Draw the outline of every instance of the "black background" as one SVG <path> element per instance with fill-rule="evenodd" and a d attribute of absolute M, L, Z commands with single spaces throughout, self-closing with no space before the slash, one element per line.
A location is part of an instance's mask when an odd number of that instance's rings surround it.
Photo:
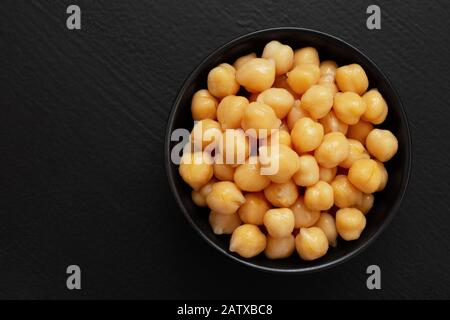
<path fill-rule="evenodd" d="M 450 150 L 449 107 L 450 6 L 448 1 L 178 1 L 86 0 L 54 1 L 2 0 L 0 7 L 0 298 L 289 298 L 450 298 L 450 251 L 449 173 Z M 408 191 L 398 215 L 381 237 L 364 252 L 350 261 L 333 269 L 309 275 L 279 275 L 260 272 L 238 264 L 221 255 L 195 234 L 177 207 L 168 187 L 163 160 L 163 145 L 166 122 L 173 101 L 184 80 L 203 57 L 225 42 L 250 31 L 277 26 L 297 26 L 328 32 L 350 42 L 376 61 L 390 78 L 400 94 L 409 118 L 413 142 L 413 169 Z M 82 11 L 82 30 L 70 32 L 66 27 L 66 9 L 69 4 L 78 4 Z M 82 290 L 67 291 L 65 269 L 70 264 L 80 265 L 82 272 Z M 382 291 L 369 291 L 366 287 L 366 266 L 378 264 L 382 272 Z M 382 30 L 366 30 L 366 7 L 375 3 L 382 8 Z"/>

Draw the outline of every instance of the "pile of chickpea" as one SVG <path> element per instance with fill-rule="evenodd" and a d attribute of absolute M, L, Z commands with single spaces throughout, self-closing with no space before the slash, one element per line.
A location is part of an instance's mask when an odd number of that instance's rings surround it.
<path fill-rule="evenodd" d="M 338 237 L 348 241 L 358 239 L 366 225 L 366 215 L 373 205 L 375 192 L 383 190 L 388 180 L 388 173 L 383 163 L 391 159 L 397 153 L 398 141 L 391 131 L 373 127 L 386 119 L 388 107 L 378 89 L 370 89 L 367 75 L 359 64 L 339 66 L 332 60 L 320 61 L 318 51 L 311 46 L 295 50 L 277 41 L 271 41 L 265 46 L 260 58 L 253 52 L 236 60 L 233 65 L 224 62 L 208 72 L 207 89 L 200 90 L 193 95 L 191 107 L 193 119 L 197 122 L 192 131 L 200 138 L 200 145 L 196 152 L 184 153 L 179 168 L 180 175 L 192 188 L 192 199 L 196 205 L 210 208 L 209 222 L 215 234 L 231 234 L 229 250 L 249 259 L 263 252 L 270 259 L 288 258 L 295 250 L 303 260 L 315 260 L 325 255 L 330 246 L 336 247 Z M 262 175 L 260 171 L 262 166 L 261 152 L 251 156 L 246 129 L 255 129 L 257 137 L 261 129 L 271 130 L 277 136 L 279 169 L 274 175 Z M 244 164 L 224 164 L 205 161 L 204 148 L 210 144 L 219 144 L 215 152 L 225 155 L 228 150 L 227 138 L 235 140 L 232 148 L 242 150 L 248 158 Z M 208 128 L 221 132 L 231 129 L 231 135 L 218 140 L 204 134 Z M 202 122 L 201 133 L 196 127 Z"/>

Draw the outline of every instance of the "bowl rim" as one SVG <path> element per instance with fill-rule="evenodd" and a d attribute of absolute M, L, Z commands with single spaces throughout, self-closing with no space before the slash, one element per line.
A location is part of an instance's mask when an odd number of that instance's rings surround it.
<path fill-rule="evenodd" d="M 226 42 L 212 51 L 205 57 L 198 64 L 189 74 L 184 81 L 172 105 L 170 113 L 166 124 L 166 128 L 164 146 L 164 154 L 165 168 L 168 178 L 171 191 L 179 207 L 193 229 L 210 245 L 226 256 L 239 263 L 265 272 L 281 274 L 304 274 L 316 272 L 328 269 L 339 265 L 363 252 L 367 247 L 375 241 L 378 237 L 387 227 L 397 213 L 401 203 L 406 193 L 410 177 L 412 165 L 412 142 L 408 119 L 402 102 L 397 91 L 388 77 L 376 63 L 368 56 L 355 46 L 340 38 L 324 32 L 306 28 L 296 27 L 277 27 L 261 29 L 240 35 Z M 191 82 L 194 75 L 198 73 L 206 62 L 220 51 L 232 47 L 237 43 L 246 39 L 250 40 L 253 36 L 277 31 L 311 33 L 325 38 L 329 38 L 342 43 L 355 51 L 369 62 L 384 79 L 388 87 L 392 90 L 393 94 L 399 103 L 400 114 L 404 121 L 407 139 L 407 162 L 403 169 L 401 186 L 399 194 L 390 209 L 390 213 L 376 231 L 363 243 L 360 246 L 339 258 L 322 264 L 308 267 L 289 268 L 281 269 L 272 267 L 262 266 L 234 255 L 222 248 L 206 236 L 200 228 L 196 225 L 182 201 L 172 173 L 170 155 L 171 133 L 173 129 L 174 117 L 176 112 L 179 107 L 181 99 Z"/>

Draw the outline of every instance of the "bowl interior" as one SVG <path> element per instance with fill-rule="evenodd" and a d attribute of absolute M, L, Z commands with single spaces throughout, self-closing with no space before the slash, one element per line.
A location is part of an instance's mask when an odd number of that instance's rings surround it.
<path fill-rule="evenodd" d="M 176 100 L 171 113 L 167 129 L 166 144 L 166 166 L 171 188 L 182 210 L 192 225 L 209 243 L 228 256 L 243 263 L 263 270 L 281 272 L 303 272 L 314 271 L 329 267 L 345 260 L 359 252 L 374 239 L 390 221 L 397 210 L 406 188 L 410 167 L 410 136 L 406 117 L 397 94 L 386 77 L 374 63 L 358 50 L 341 40 L 326 34 L 310 30 L 294 28 L 280 28 L 260 31 L 243 36 L 228 43 L 215 51 L 202 62 L 187 79 Z M 359 240 L 348 242 L 339 239 L 337 248 L 330 248 L 328 253 L 323 257 L 312 262 L 302 261 L 295 253 L 291 258 L 280 260 L 270 260 L 265 258 L 263 254 L 251 259 L 244 259 L 235 254 L 228 251 L 229 236 L 218 236 L 213 233 L 208 223 L 208 210 L 194 205 L 190 197 L 191 190 L 189 186 L 183 182 L 178 173 L 178 166 L 170 162 L 170 153 L 173 147 L 177 142 L 170 141 L 170 134 L 174 129 L 181 128 L 191 130 L 193 123 L 190 111 L 190 102 L 193 95 L 199 89 L 206 88 L 207 72 L 217 65 L 224 62 L 233 63 L 236 58 L 255 51 L 259 56 L 265 44 L 271 40 L 278 40 L 283 43 L 288 44 L 294 49 L 306 46 L 313 46 L 318 49 L 321 60 L 330 59 L 334 60 L 340 65 L 352 63 L 359 63 L 367 73 L 371 88 L 378 88 L 388 104 L 389 112 L 386 120 L 380 127 L 389 129 L 395 134 L 399 142 L 399 151 L 386 165 L 389 175 L 389 180 L 385 189 L 381 192 L 375 194 L 375 204 L 367 216 L 367 225 Z"/>

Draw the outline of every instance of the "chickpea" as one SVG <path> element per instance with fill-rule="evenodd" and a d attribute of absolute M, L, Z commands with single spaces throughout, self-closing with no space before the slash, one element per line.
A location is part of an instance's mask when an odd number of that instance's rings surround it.
<path fill-rule="evenodd" d="M 307 228 L 312 226 L 316 223 L 320 216 L 320 211 L 316 210 L 312 210 L 307 207 L 304 202 L 304 198 L 301 196 L 299 196 L 294 204 L 290 208 L 294 214 L 295 228 Z"/>
<path fill-rule="evenodd" d="M 276 209 L 272 209 L 268 210 L 264 216 L 263 221 L 268 233 L 272 237 L 277 238 L 281 238 L 289 236 L 292 232 L 294 228 L 294 215 L 291 209 L 287 208 L 278 208 Z"/>
<path fill-rule="evenodd" d="M 356 205 L 361 202 L 362 196 L 362 192 L 352 185 L 348 179 L 346 175 L 337 175 L 331 184 L 333 189 L 334 199 L 334 203 L 337 207 L 342 208 L 351 207 Z"/>
<path fill-rule="evenodd" d="M 257 226 L 249 224 L 243 224 L 234 230 L 231 237 L 229 251 L 238 253 L 241 256 L 245 258 L 251 258 L 255 256 L 265 250 L 266 244 L 266 237 Z"/>
<path fill-rule="evenodd" d="M 292 96 L 297 99 L 298 97 L 297 93 L 294 91 L 292 89 L 289 85 L 287 81 L 287 77 L 285 74 L 277 77 L 275 79 L 274 83 L 272 87 L 277 88 L 281 88 L 285 89 L 290 92 Z"/>
<path fill-rule="evenodd" d="M 207 206 L 206 199 L 207 195 L 211 192 L 213 184 L 217 182 L 213 177 L 209 182 L 198 190 L 193 190 L 191 194 L 193 202 L 198 206 L 205 207 Z"/>
<path fill-rule="evenodd" d="M 191 134 L 190 139 L 194 144 L 194 146 L 199 148 L 204 149 L 209 145 L 214 146 L 220 139 L 222 133 L 220 125 L 217 121 L 209 119 L 205 119 L 197 122 L 194 126 Z"/>
<path fill-rule="evenodd" d="M 357 140 L 352 139 L 348 139 L 349 147 L 349 153 L 347 158 L 342 162 L 338 165 L 344 168 L 349 169 L 353 163 L 357 160 L 362 159 L 370 159 L 370 157 L 368 153 L 364 147 L 362 143 Z"/>
<path fill-rule="evenodd" d="M 369 159 L 361 159 L 354 162 L 350 168 L 348 174 L 348 178 L 352 184 L 360 190 L 365 193 L 372 193 L 376 191 L 379 187 L 381 182 L 382 175 L 375 160 Z"/>
<path fill-rule="evenodd" d="M 327 76 L 331 76 L 331 82 L 334 82 L 334 80 L 338 66 L 336 62 L 331 60 L 325 60 L 320 63 L 320 73 L 321 77 Z"/>
<path fill-rule="evenodd" d="M 259 94 L 256 101 L 270 106 L 274 111 L 276 115 L 279 119 L 283 119 L 287 115 L 294 105 L 294 97 L 290 94 L 288 90 L 280 88 L 269 88 Z"/>
<path fill-rule="evenodd" d="M 211 210 L 221 214 L 232 214 L 236 212 L 241 205 L 245 202 L 245 198 L 241 192 L 233 182 L 226 181 L 222 181 L 214 184 L 211 191 L 208 195 L 206 199 L 207 205 Z"/>
<path fill-rule="evenodd" d="M 345 208 L 337 211 L 336 216 L 336 228 L 339 234 L 343 239 L 348 241 L 355 240 L 359 238 L 366 225 L 366 219 L 363 213 L 359 210 L 355 208 Z"/>
<path fill-rule="evenodd" d="M 297 199 L 299 194 L 297 187 L 292 180 L 287 181 L 289 182 L 283 183 L 272 183 L 264 190 L 264 194 L 266 198 L 273 206 L 282 208 L 289 207 L 294 204 Z"/>
<path fill-rule="evenodd" d="M 266 104 L 261 103 L 257 102 L 253 102 L 245 109 L 242 124 L 242 128 L 251 136 L 258 137 L 258 138 L 270 136 L 271 130 L 279 128 L 281 124 L 281 120 L 277 118 L 276 114 L 272 108 Z M 249 129 L 254 129 L 253 132 L 246 131 Z"/>
<path fill-rule="evenodd" d="M 363 195 L 360 202 L 354 207 L 356 208 L 362 212 L 363 214 L 367 214 L 369 211 L 373 206 L 374 202 L 374 198 L 373 194 L 363 194 Z"/>
<path fill-rule="evenodd" d="M 337 247 L 337 237 L 338 235 L 335 223 L 335 221 L 334 217 L 330 214 L 326 212 L 322 212 L 324 213 L 321 213 L 319 218 L 315 226 L 321 229 L 327 237 L 329 245 L 333 247 Z"/>
<path fill-rule="evenodd" d="M 248 54 L 240 57 L 234 62 L 233 66 L 235 69 L 236 70 L 240 69 L 245 63 L 257 57 L 256 53 L 253 52 L 253 53 Z"/>
<path fill-rule="evenodd" d="M 213 173 L 213 168 L 210 159 L 202 152 L 195 152 L 193 153 L 186 153 L 182 156 L 179 168 L 179 173 L 183 180 L 195 190 L 198 190 L 202 187 L 209 182 L 212 177 Z"/>
<path fill-rule="evenodd" d="M 250 92 L 261 92 L 271 87 L 274 82 L 275 78 L 275 61 L 261 58 L 255 58 L 250 60 L 243 65 L 239 68 L 236 74 L 236 79 L 239 84 L 245 87 L 246 90 Z"/>
<path fill-rule="evenodd" d="M 222 98 L 229 95 L 234 95 L 238 92 L 240 87 L 238 82 L 236 80 L 236 71 L 233 66 L 223 63 L 216 67 L 211 70 L 208 75 L 207 80 L 207 86 L 210 93 L 214 96 L 218 98 Z"/>
<path fill-rule="evenodd" d="M 358 94 L 351 92 L 339 92 L 335 94 L 334 99 L 333 109 L 338 119 L 347 124 L 352 125 L 357 124 L 360 119 L 361 115 L 363 115 L 366 109 L 366 105 L 364 101 Z"/>
<path fill-rule="evenodd" d="M 291 138 L 295 149 L 299 154 L 309 152 L 319 147 L 322 142 L 324 135 L 324 131 L 323 127 L 320 123 L 313 121 L 311 118 L 305 117 L 296 121 L 293 128 L 291 132 Z"/>
<path fill-rule="evenodd" d="M 307 111 L 302 108 L 301 105 L 301 101 L 299 100 L 295 100 L 293 108 L 290 111 L 287 116 L 287 123 L 289 130 L 292 130 L 294 126 L 296 121 L 300 119 L 305 117 L 309 117 L 310 119 L 310 116 Z"/>
<path fill-rule="evenodd" d="M 340 132 L 344 134 L 345 135 L 346 134 L 348 129 L 348 125 L 338 119 L 333 111 L 330 111 L 329 113 L 319 120 L 319 123 L 321 123 L 324 129 L 324 133 L 326 134 L 332 132 Z"/>
<path fill-rule="evenodd" d="M 294 56 L 294 64 L 295 66 L 303 64 L 312 64 L 318 66 L 319 66 L 320 62 L 318 51 L 315 48 L 311 47 L 303 47 L 305 48 L 298 49 L 295 51 Z"/>
<path fill-rule="evenodd" d="M 370 122 L 374 124 L 381 124 L 386 119 L 388 111 L 388 107 L 386 102 L 382 96 L 377 89 L 372 89 L 367 92 L 362 97 L 365 102 L 367 107 L 365 113 L 360 117 L 364 120 Z"/>
<path fill-rule="evenodd" d="M 226 97 L 222 99 L 218 106 L 217 111 L 217 119 L 220 124 L 222 129 L 236 129 L 240 128 L 245 108 L 249 105 L 249 101 L 245 97 L 239 96 L 235 96 L 231 95 Z"/>
<path fill-rule="evenodd" d="M 332 189 L 331 185 L 323 181 L 318 181 L 315 185 L 307 187 L 305 193 L 304 198 L 304 202 L 307 207 L 311 210 L 320 211 L 324 211 L 329 209 L 333 206 L 334 200 L 333 187 Z"/>
<path fill-rule="evenodd" d="M 237 213 L 229 214 L 222 214 L 212 211 L 211 210 L 209 217 L 209 222 L 211 226 L 214 233 L 218 235 L 227 234 L 232 234 L 234 230 L 242 224 L 242 223 Z"/>
<path fill-rule="evenodd" d="M 287 72 L 292 68 L 294 61 L 294 53 L 291 47 L 287 45 L 284 45 L 278 41 L 275 40 L 268 42 L 264 48 L 262 55 L 262 58 L 268 59 L 272 59 L 275 61 L 276 69 L 276 75 L 281 75 Z"/>
<path fill-rule="evenodd" d="M 295 243 L 296 249 L 300 257 L 304 260 L 310 261 L 315 260 L 323 256 L 327 253 L 329 246 L 328 239 L 323 230 L 317 227 L 312 227 L 308 228 L 301 228 L 299 233 L 295 239 Z"/>
<path fill-rule="evenodd" d="M 260 191 L 266 188 L 270 183 L 270 179 L 266 176 L 261 175 L 260 171 L 261 167 L 257 156 L 253 156 L 248 159 L 245 164 L 243 164 L 237 167 L 234 174 L 234 182 L 241 190 L 251 192 L 255 192 Z"/>
<path fill-rule="evenodd" d="M 281 238 L 274 238 L 269 235 L 267 238 L 267 244 L 266 248 L 264 252 L 268 259 L 282 259 L 291 256 L 294 251 L 295 247 L 295 239 L 293 235 L 289 234 L 288 236 Z"/>
<path fill-rule="evenodd" d="M 191 110 L 192 116 L 195 121 L 209 119 L 216 120 L 216 111 L 218 104 L 217 100 L 207 89 L 203 89 L 196 92 L 193 96 L 191 103 Z"/>
<path fill-rule="evenodd" d="M 238 213 L 242 222 L 257 225 L 262 225 L 264 216 L 266 212 L 271 208 L 269 203 L 262 192 L 257 192 L 255 193 L 247 193 L 245 196 L 245 203 L 238 209 Z"/>
<path fill-rule="evenodd" d="M 313 85 L 305 92 L 301 98 L 301 104 L 302 108 L 306 110 L 310 114 L 312 118 L 317 120 L 326 116 L 331 109 L 333 105 L 333 92 L 329 87 L 321 85 Z"/>
<path fill-rule="evenodd" d="M 347 134 L 348 138 L 357 140 L 363 144 L 365 144 L 366 138 L 367 136 L 373 128 L 373 126 L 371 123 L 360 120 L 357 124 L 349 126 L 349 128 Z"/>
<path fill-rule="evenodd" d="M 249 155 L 250 151 L 250 147 L 249 140 L 242 129 L 229 129 L 224 132 L 221 138 L 218 146 L 219 148 L 219 154 L 216 160 L 218 163 L 222 163 L 234 165 L 245 163 L 245 159 L 247 159 Z"/>
<path fill-rule="evenodd" d="M 313 185 L 319 181 L 319 167 L 316 160 L 313 156 L 309 155 L 303 155 L 299 157 L 300 166 L 298 171 L 294 174 L 293 179 L 295 183 L 299 186 L 309 186 Z"/>
<path fill-rule="evenodd" d="M 391 159 L 396 153 L 398 149 L 398 142 L 397 138 L 393 135 L 391 131 L 382 129 L 378 129 L 374 128 L 368 135 L 366 139 L 366 146 L 370 154 L 372 155 L 380 161 L 385 162 Z"/>
<path fill-rule="evenodd" d="M 326 87 L 330 89 L 333 95 L 334 96 L 339 90 L 336 85 L 330 78 L 330 76 L 324 76 L 319 79 L 318 84 Z"/>
<path fill-rule="evenodd" d="M 362 67 L 358 64 L 351 64 L 345 66 L 339 67 L 336 71 L 336 77 L 335 75 L 336 82 L 339 88 L 343 92 L 353 92 L 361 95 L 366 92 L 369 82 L 366 74 Z"/>
<path fill-rule="evenodd" d="M 325 135 L 322 142 L 319 147 L 315 150 L 314 155 L 318 163 L 322 166 L 328 168 L 332 168 L 336 166 L 347 158 L 349 154 L 349 145 L 348 141 L 344 135 L 340 132 L 332 132 Z"/>
<path fill-rule="evenodd" d="M 259 160 L 260 160 L 262 169 L 261 173 L 268 176 L 271 181 L 277 183 L 285 183 L 289 181 L 292 177 L 298 170 L 300 165 L 298 156 L 296 152 L 286 145 L 281 144 L 276 147 L 272 146 L 264 146 L 259 148 Z"/>
<path fill-rule="evenodd" d="M 214 163 L 213 168 L 214 175 L 218 180 L 225 181 L 233 181 L 235 169 L 232 165 L 226 164 L 224 164 Z"/>
<path fill-rule="evenodd" d="M 298 94 L 302 94 L 308 90 L 311 86 L 318 83 L 320 76 L 320 70 L 318 66 L 313 64 L 301 64 L 294 67 L 291 71 L 287 73 L 287 82 L 294 92 Z"/>
<path fill-rule="evenodd" d="M 388 173 L 383 163 L 379 161 L 376 161 L 381 174 L 381 180 L 380 185 L 376 191 L 382 191 L 385 187 L 388 181 Z"/>
<path fill-rule="evenodd" d="M 272 146 L 273 143 L 278 144 L 282 144 L 291 148 L 292 147 L 291 138 L 291 137 L 288 131 L 282 130 L 281 129 L 276 131 L 273 134 L 265 140 L 267 146 Z"/>
<path fill-rule="evenodd" d="M 329 183 L 331 183 L 336 175 L 337 171 L 337 167 L 330 168 L 326 168 L 321 166 L 319 166 L 319 180 Z"/>

